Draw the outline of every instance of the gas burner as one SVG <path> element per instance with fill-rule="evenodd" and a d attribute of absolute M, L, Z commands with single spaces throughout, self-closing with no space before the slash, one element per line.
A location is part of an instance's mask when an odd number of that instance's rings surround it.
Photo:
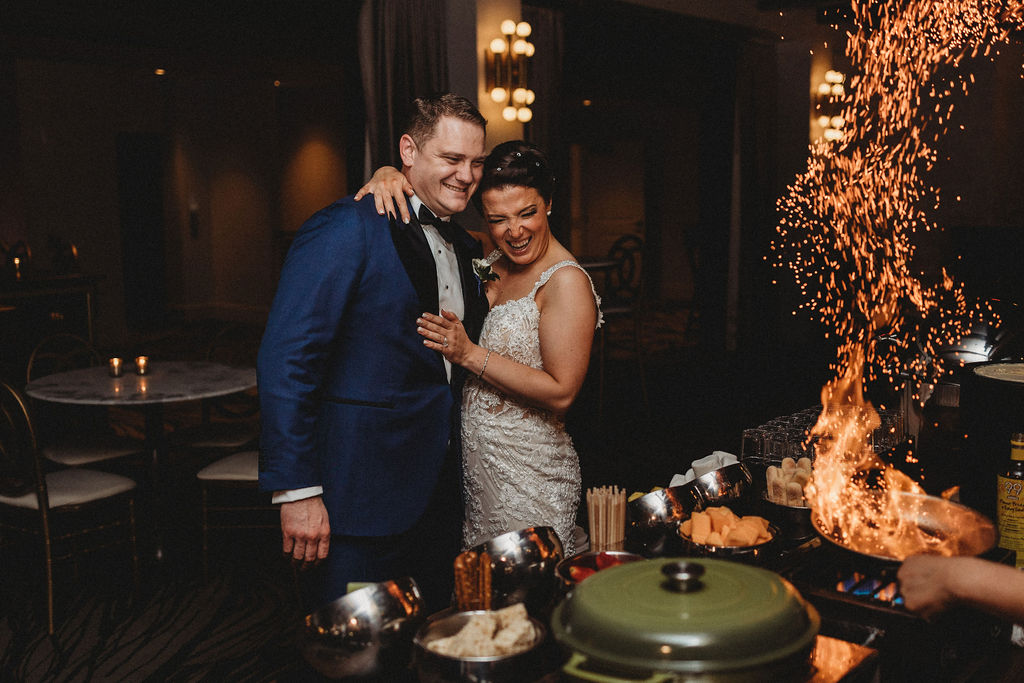
<path fill-rule="evenodd" d="M 898 565 L 859 556 L 813 538 L 782 553 L 771 568 L 789 580 L 820 613 L 822 619 L 821 634 L 879 650 L 882 680 L 962 680 L 962 676 L 978 668 L 989 656 L 1008 643 L 1012 624 L 976 611 L 963 609 L 951 610 L 935 620 L 927 621 L 908 611 L 903 605 L 896 576 Z M 1004 550 L 987 554 L 987 559 L 1003 562 L 1008 558 Z"/>

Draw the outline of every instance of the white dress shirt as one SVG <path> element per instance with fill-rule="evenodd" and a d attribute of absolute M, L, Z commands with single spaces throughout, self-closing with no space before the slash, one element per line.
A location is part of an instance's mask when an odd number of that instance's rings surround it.
<path fill-rule="evenodd" d="M 451 311 L 461 320 L 464 316 L 465 310 L 458 260 L 453 245 L 445 241 L 433 225 L 423 225 L 422 229 L 432 253 L 435 265 L 438 287 L 439 309 Z M 324 492 L 320 485 L 298 489 L 279 491 L 272 495 L 272 504 L 291 502 L 320 495 Z M 422 202 L 415 194 L 410 200 L 413 216 L 418 215 Z M 451 364 L 448 358 L 443 358 L 448 381 L 451 381 Z M 442 217 L 440 220 L 449 221 L 451 217 Z M 410 330 L 415 333 L 412 327 L 410 320 Z"/>

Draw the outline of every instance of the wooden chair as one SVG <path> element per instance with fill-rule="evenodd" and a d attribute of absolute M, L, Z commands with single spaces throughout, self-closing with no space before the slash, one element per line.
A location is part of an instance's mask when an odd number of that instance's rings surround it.
<path fill-rule="evenodd" d="M 66 468 L 46 473 L 29 409 L 23 396 L 7 382 L 0 382 L 0 526 L 5 532 L 1 537 L 6 540 L 9 532 L 14 536 L 35 538 L 41 542 L 46 583 L 48 633 L 54 634 L 54 563 L 61 560 L 76 559 L 82 554 L 125 542 L 131 546 L 133 579 L 138 582 L 138 559 L 135 524 L 135 481 L 117 474 L 81 468 Z M 120 527 L 126 530 L 125 538 L 118 541 L 116 532 Z"/>
<path fill-rule="evenodd" d="M 201 490 L 202 557 L 204 577 L 209 577 L 209 532 L 214 529 L 271 529 L 279 527 L 276 507 L 270 504 L 270 494 L 258 492 L 258 451 L 252 450 L 235 453 L 219 459 L 201 469 L 197 475 Z M 235 519 L 235 522 L 211 520 L 211 516 L 221 516 L 225 519 Z M 220 499 L 227 496 L 235 498 L 231 504 Z"/>
<path fill-rule="evenodd" d="M 42 436 L 41 449 L 44 457 L 59 464 L 71 467 L 90 465 L 121 458 L 140 457 L 146 452 L 142 443 L 118 434 L 109 422 L 107 409 L 102 406 L 59 405 L 36 403 L 33 407 L 39 432 Z M 98 353 L 88 341 L 74 334 L 60 333 L 41 340 L 31 353 L 26 370 L 26 382 L 55 373 L 99 365 L 101 361 Z"/>
<path fill-rule="evenodd" d="M 172 445 L 196 450 L 233 451 L 254 447 L 258 438 L 258 419 L 259 405 L 255 392 L 244 392 L 227 396 L 203 400 L 201 404 L 201 423 L 185 426 L 176 430 L 172 436 Z M 207 347 L 205 354 L 206 360 L 236 367 L 255 367 L 260 338 L 259 332 L 249 325 L 229 324 L 216 333 Z"/>
<path fill-rule="evenodd" d="M 609 250 L 608 259 L 616 261 L 616 266 L 609 271 L 601 307 L 604 323 L 598 331 L 599 383 L 599 416 L 602 412 L 606 375 L 606 358 L 611 332 L 610 327 L 616 325 L 621 321 L 626 321 L 631 326 L 631 339 L 622 347 L 632 354 L 637 366 L 637 374 L 645 412 L 649 412 L 649 405 L 644 366 L 644 354 L 642 334 L 644 311 L 643 269 L 644 239 L 637 234 L 627 234 L 617 239 Z"/>

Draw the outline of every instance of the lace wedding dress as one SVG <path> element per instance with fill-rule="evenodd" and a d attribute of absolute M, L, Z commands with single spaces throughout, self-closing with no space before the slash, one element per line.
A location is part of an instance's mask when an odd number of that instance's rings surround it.
<path fill-rule="evenodd" d="M 576 513 L 581 493 L 581 478 L 578 457 L 561 418 L 547 411 L 505 396 L 485 381 L 471 376 L 465 385 L 462 410 L 463 472 L 466 500 L 464 544 L 471 547 L 504 533 L 532 526 L 552 526 L 561 539 L 566 557 L 573 554 Z M 483 323 L 479 344 L 493 352 L 534 368 L 542 368 L 539 338 L 540 313 L 535 301 L 536 294 L 561 267 L 583 268 L 569 260 L 554 264 L 542 274 L 529 295 L 494 306 Z M 489 266 L 501 254 L 495 251 L 487 260 Z M 594 291 L 597 307 L 601 300 Z M 599 310 L 597 326 L 602 324 Z"/>

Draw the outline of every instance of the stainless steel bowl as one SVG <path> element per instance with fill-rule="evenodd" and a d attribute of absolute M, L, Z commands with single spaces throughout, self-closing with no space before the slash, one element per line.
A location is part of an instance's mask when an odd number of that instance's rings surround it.
<path fill-rule="evenodd" d="M 316 670 L 325 676 L 337 679 L 354 676 L 386 676 L 407 666 L 410 659 L 412 638 L 426 618 L 425 606 L 418 587 L 412 578 L 406 578 L 372 584 L 342 596 L 307 615 L 302 631 L 300 648 L 306 661 Z"/>
<path fill-rule="evenodd" d="M 414 664 L 420 683 L 453 683 L 467 681 L 482 683 L 515 683 L 540 679 L 548 665 L 547 657 L 538 652 L 545 640 L 547 631 L 543 623 L 534 617 L 529 618 L 535 630 L 534 642 L 527 650 L 505 655 L 470 657 L 450 657 L 431 650 L 427 646 L 435 640 L 456 634 L 473 615 L 486 613 L 482 611 L 452 612 L 446 611 L 436 615 L 420 628 L 414 639 Z"/>
<path fill-rule="evenodd" d="M 720 505 L 728 505 L 735 508 L 735 503 L 748 503 L 748 495 L 752 488 L 753 479 L 750 471 L 744 463 L 739 462 L 709 472 L 689 482 L 700 494 L 704 507 Z"/>
<path fill-rule="evenodd" d="M 767 519 L 779 529 L 782 538 L 795 541 L 804 540 L 815 537 L 817 533 L 811 520 L 811 511 L 809 507 L 783 505 L 763 498 L 760 502 L 760 514 Z"/>
<path fill-rule="evenodd" d="M 543 614 L 550 606 L 558 592 L 558 584 L 555 574 L 556 565 L 564 558 L 563 545 L 552 527 L 537 526 L 503 534 L 470 549 L 478 553 L 486 552 L 491 559 L 492 571 L 492 608 L 497 609 L 521 602 L 525 604 L 530 614 Z"/>
<path fill-rule="evenodd" d="M 677 554 L 681 548 L 677 531 L 679 523 L 690 516 L 693 511 L 703 507 L 703 500 L 698 489 L 690 482 L 684 485 L 656 490 L 626 504 L 625 549 L 649 557 Z"/>
<path fill-rule="evenodd" d="M 747 564 L 760 565 L 777 556 L 779 546 L 780 530 L 774 524 L 769 524 L 770 539 L 762 543 L 748 546 L 722 546 L 698 543 L 686 536 L 681 536 L 683 543 L 683 552 L 685 556 L 715 558 L 743 562 Z"/>
<path fill-rule="evenodd" d="M 569 588 L 578 582 L 573 576 L 573 568 L 584 568 L 595 572 L 618 565 L 645 559 L 641 554 L 622 551 L 587 551 L 564 559 L 556 566 L 556 574 Z M 606 558 L 611 560 L 610 564 L 602 561 Z"/>

